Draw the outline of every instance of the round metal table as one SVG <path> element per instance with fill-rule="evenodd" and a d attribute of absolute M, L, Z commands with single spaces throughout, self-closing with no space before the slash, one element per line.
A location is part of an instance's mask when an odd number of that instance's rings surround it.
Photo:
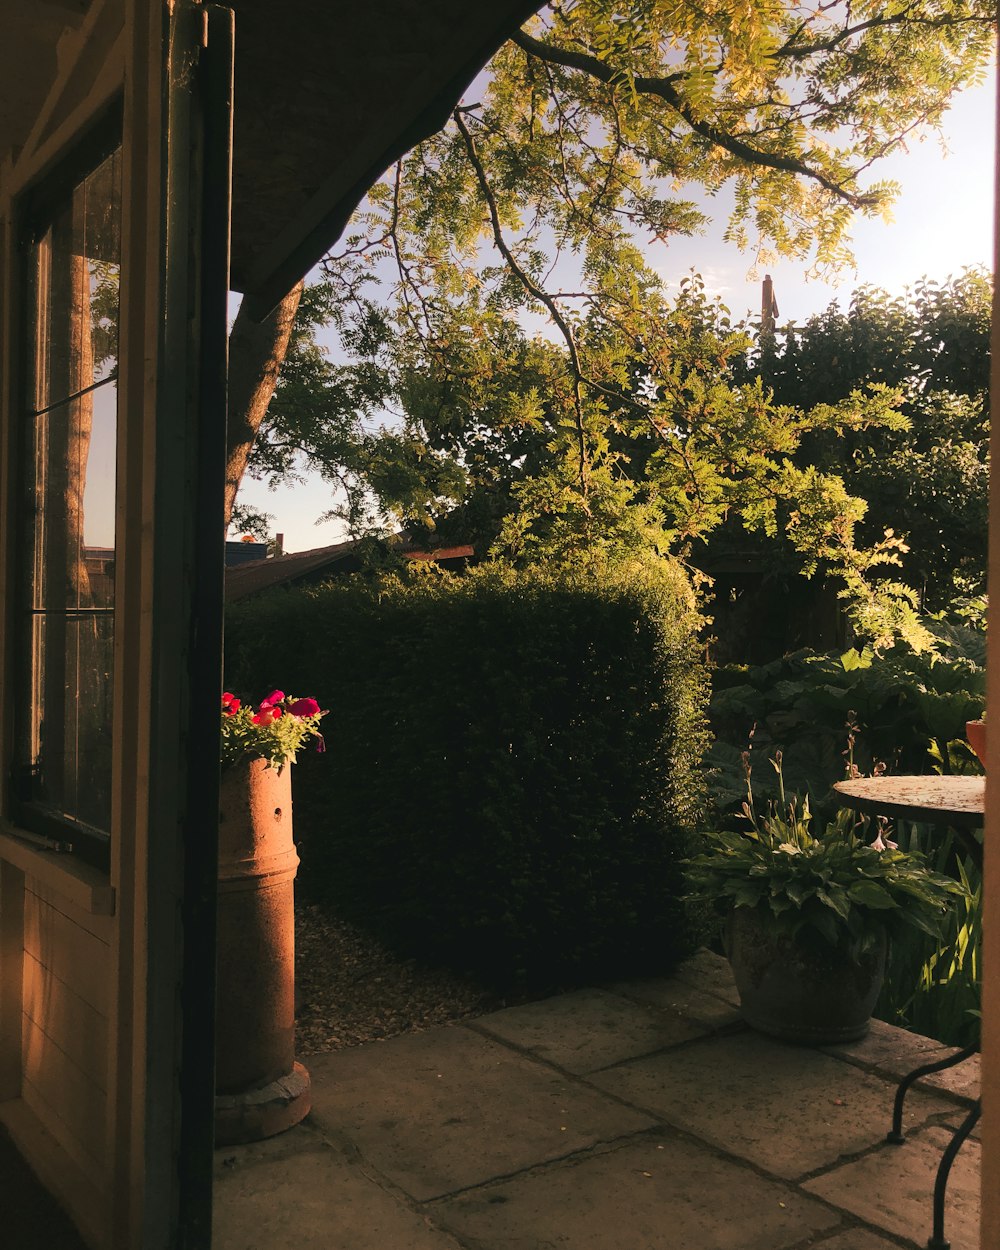
<path fill-rule="evenodd" d="M 973 832 L 984 824 L 985 776 L 889 776 L 858 779 L 836 783 L 833 788 L 845 806 L 866 814 L 913 822 L 945 825 L 953 829 L 963 848 L 982 870 L 982 845 Z M 955 1156 L 979 1119 L 982 1104 L 977 1100 L 947 1146 L 937 1173 L 934 1190 L 932 1235 L 928 1242 L 928 1250 L 950 1250 L 950 1244 L 944 1236 L 944 1208 L 948 1179 Z M 897 1089 L 892 1126 L 886 1140 L 901 1145 L 905 1141 L 902 1131 L 903 1100 L 908 1089 L 919 1078 L 952 1066 L 975 1054 L 979 1048 L 978 1043 L 963 1049 L 946 1059 L 917 1068 L 906 1076 Z"/>
<path fill-rule="evenodd" d="M 836 783 L 833 788 L 843 805 L 867 814 L 900 820 L 949 826 L 954 828 L 963 848 L 982 869 L 982 844 L 970 831 L 982 827 L 984 818 L 985 776 L 961 776 L 931 775 L 927 776 L 888 776 L 858 779 Z"/>

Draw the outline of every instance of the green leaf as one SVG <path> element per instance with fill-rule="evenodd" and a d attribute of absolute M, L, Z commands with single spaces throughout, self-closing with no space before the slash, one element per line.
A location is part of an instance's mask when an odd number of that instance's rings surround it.
<path fill-rule="evenodd" d="M 816 891 L 815 887 L 808 883 L 791 880 L 786 883 L 785 889 L 788 896 L 796 906 L 801 907 L 807 900 L 815 895 Z"/>
<path fill-rule="evenodd" d="M 842 890 L 836 887 L 829 891 L 821 889 L 816 889 L 816 897 L 826 906 L 832 910 L 845 921 L 849 917 L 850 905 Z"/>
<path fill-rule="evenodd" d="M 819 932 L 831 945 L 835 945 L 839 942 L 841 934 L 841 928 L 834 914 L 828 910 L 814 912 L 809 918 L 809 924 Z"/>
<path fill-rule="evenodd" d="M 889 910 L 899 907 L 899 904 L 885 888 L 877 883 L 866 879 L 857 882 L 851 886 L 848 892 L 851 901 L 861 906 L 880 910 L 884 909 Z"/>

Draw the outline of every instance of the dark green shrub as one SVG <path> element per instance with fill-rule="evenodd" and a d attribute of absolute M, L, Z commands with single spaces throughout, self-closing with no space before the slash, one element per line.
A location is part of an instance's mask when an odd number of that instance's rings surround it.
<path fill-rule="evenodd" d="M 753 787 L 765 798 L 776 794 L 774 774 L 767 761 L 782 750 L 786 789 L 810 796 L 815 813 L 829 819 L 834 811 L 831 785 L 845 777 L 850 722 L 854 763 L 866 775 L 880 762 L 892 773 L 920 774 L 935 771 L 980 771 L 973 753 L 964 745 L 965 721 L 980 716 L 985 702 L 985 631 L 933 620 L 928 622 L 938 635 L 938 652 L 918 655 L 903 645 L 881 655 L 851 650 L 842 655 L 798 652 L 760 667 L 717 669 L 709 714 L 716 739 L 709 755 L 712 795 L 721 814 L 738 811 L 746 794 L 742 756 L 752 739 Z"/>
<path fill-rule="evenodd" d="M 359 579 L 276 593 L 234 606 L 227 617 L 227 680 L 231 689 L 253 696 L 272 687 L 315 696 L 332 711 L 324 722 L 329 751 L 295 765 L 295 825 L 302 856 L 301 883 L 397 947 L 502 982 L 541 986 L 598 976 L 670 968 L 687 942 L 681 862 L 701 806 L 706 682 L 696 645 L 697 617 L 687 579 L 674 565 L 616 574 L 480 571 L 464 579 L 419 578 L 371 585 Z"/>

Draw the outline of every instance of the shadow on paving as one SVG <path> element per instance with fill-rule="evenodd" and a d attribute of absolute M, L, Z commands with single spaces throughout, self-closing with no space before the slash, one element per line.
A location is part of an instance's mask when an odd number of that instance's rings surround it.
<path fill-rule="evenodd" d="M 10 1250 L 87 1250 L 85 1245 L 72 1223 L 57 1202 L 40 1183 L 17 1150 L 6 1131 L 0 1126 L 0 1220 L 2 1224 L 1 1243 Z"/>

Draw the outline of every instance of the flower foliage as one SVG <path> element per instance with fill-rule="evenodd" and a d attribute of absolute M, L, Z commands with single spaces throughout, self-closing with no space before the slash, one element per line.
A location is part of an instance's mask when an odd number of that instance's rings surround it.
<path fill-rule="evenodd" d="M 796 797 L 769 806 L 766 816 L 756 813 L 750 786 L 743 810 L 750 827 L 743 831 L 712 831 L 704 834 L 705 850 L 687 863 L 695 900 L 714 901 L 725 910 L 743 906 L 770 914 L 777 929 L 793 937 L 804 930 L 831 945 L 845 945 L 857 955 L 873 947 L 881 930 L 907 924 L 937 937 L 953 901 L 968 894 L 961 882 L 933 871 L 919 852 L 903 852 L 880 831 L 873 841 L 866 840 L 870 821 L 843 810 L 815 834 L 807 798 L 800 811 Z M 780 775 L 780 753 L 774 764 Z"/>
<path fill-rule="evenodd" d="M 327 714 L 313 697 L 295 698 L 275 689 L 255 708 L 229 692 L 222 694 L 221 759 L 224 768 L 246 759 L 266 758 L 270 767 L 280 768 L 295 761 L 295 756 L 309 738 L 317 739 L 316 751 L 325 751 L 325 742 L 318 728 L 319 720 Z"/>

